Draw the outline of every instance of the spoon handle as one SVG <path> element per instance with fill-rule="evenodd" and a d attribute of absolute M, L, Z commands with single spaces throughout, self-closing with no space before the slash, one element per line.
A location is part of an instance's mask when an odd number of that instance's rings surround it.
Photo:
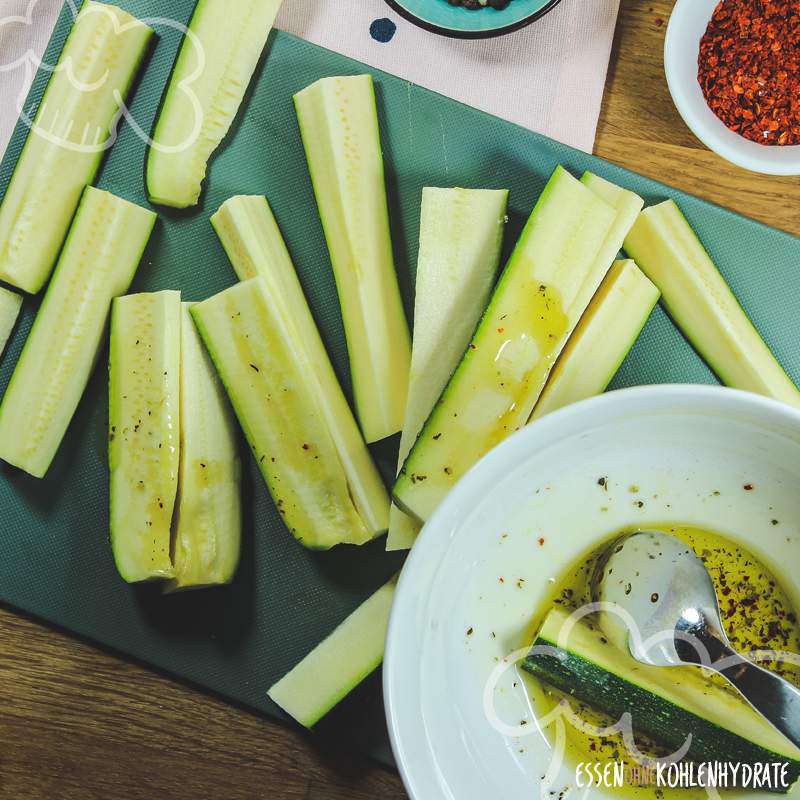
<path fill-rule="evenodd" d="M 754 708 L 795 745 L 800 746 L 800 690 L 790 682 L 774 672 L 767 670 L 744 658 L 710 633 L 702 638 L 702 642 L 706 647 L 711 660 L 711 668 L 727 679 L 745 698 Z"/>

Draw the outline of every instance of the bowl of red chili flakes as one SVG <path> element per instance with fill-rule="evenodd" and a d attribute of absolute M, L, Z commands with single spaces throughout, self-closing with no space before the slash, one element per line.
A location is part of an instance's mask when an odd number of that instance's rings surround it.
<path fill-rule="evenodd" d="M 705 145 L 724 158 L 748 170 L 775 175 L 800 175 L 800 0 L 678 0 L 671 16 L 665 42 L 665 73 L 675 105 L 688 126 Z"/>

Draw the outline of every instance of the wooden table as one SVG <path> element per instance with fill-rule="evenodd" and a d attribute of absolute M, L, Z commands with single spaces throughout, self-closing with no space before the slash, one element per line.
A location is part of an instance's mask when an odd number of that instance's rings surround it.
<path fill-rule="evenodd" d="M 24 800 L 28 798 L 162 800 L 214 797 L 229 800 L 260 798 L 320 800 L 391 800 L 405 796 L 397 776 L 379 766 L 315 748 L 313 738 L 270 722 L 4 609 L 0 609 L 0 800 Z M 623 0 L 595 151 L 607 159 L 800 235 L 800 180 L 759 177 L 727 164 L 704 148 L 682 123 L 669 98 L 662 68 L 663 37 L 673 0 Z"/>

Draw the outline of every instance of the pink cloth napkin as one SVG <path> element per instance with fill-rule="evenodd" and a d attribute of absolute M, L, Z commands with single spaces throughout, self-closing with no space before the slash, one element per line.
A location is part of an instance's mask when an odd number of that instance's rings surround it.
<path fill-rule="evenodd" d="M 586 151 L 592 150 L 618 8 L 619 0 L 564 0 L 550 13 L 528 27 L 508 35 L 488 40 L 460 40 L 441 37 L 418 28 L 392 11 L 382 0 L 285 0 L 276 25 L 296 35 Z M 9 63 L 27 50 L 39 55 L 44 51 L 63 0 L 0 0 L 0 21 L 15 19 L 0 26 L 0 152 L 4 151 L 14 127 L 20 94 L 25 94 L 33 78 L 32 69 L 21 66 L 8 70 Z M 369 32 L 372 22 L 387 17 L 397 28 L 388 42 L 376 41 Z M 164 0 L 164 15 L 168 14 L 169 2 Z"/>

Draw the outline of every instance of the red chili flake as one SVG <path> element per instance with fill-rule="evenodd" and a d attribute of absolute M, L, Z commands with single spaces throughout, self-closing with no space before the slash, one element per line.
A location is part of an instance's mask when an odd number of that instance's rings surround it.
<path fill-rule="evenodd" d="M 800 0 L 720 0 L 700 44 L 698 79 L 708 105 L 728 128 L 753 141 L 766 145 L 800 145 Z"/>
<path fill-rule="evenodd" d="M 754 488 L 753 484 L 749 483 L 745 484 L 744 483 L 743 489 L 746 491 L 752 491 Z"/>
<path fill-rule="evenodd" d="M 542 546 L 543 546 L 545 542 L 545 538 L 544 537 L 540 537 L 538 540 L 539 545 Z"/>

